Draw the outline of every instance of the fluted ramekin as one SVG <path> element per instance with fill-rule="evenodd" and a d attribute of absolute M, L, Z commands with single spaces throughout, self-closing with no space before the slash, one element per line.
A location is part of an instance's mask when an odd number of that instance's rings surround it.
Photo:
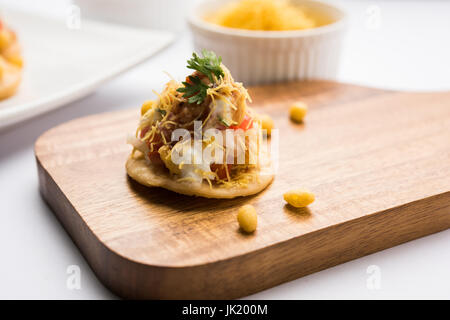
<path fill-rule="evenodd" d="M 332 5 L 318 1 L 292 0 L 293 3 L 318 11 L 330 18 L 332 23 L 314 29 L 286 31 L 257 31 L 228 28 L 213 24 L 204 20 L 207 14 L 213 12 L 224 5 L 224 1 L 217 0 L 201 2 L 190 14 L 188 20 L 193 36 L 195 50 L 199 52 L 203 49 L 213 50 L 222 57 L 223 62 L 230 70 L 236 80 L 248 84 L 258 84 L 279 82 L 300 79 L 333 79 L 337 74 L 339 65 L 342 42 L 346 24 L 346 15 L 344 11 Z"/>

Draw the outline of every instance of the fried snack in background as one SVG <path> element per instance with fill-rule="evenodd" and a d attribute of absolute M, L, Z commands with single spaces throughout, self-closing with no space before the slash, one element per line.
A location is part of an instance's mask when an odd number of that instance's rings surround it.
<path fill-rule="evenodd" d="M 23 60 L 22 59 L 21 52 L 16 33 L 7 27 L 1 19 L 0 22 L 0 100 L 5 99 L 13 95 L 16 91 L 21 81 L 22 75 Z"/>

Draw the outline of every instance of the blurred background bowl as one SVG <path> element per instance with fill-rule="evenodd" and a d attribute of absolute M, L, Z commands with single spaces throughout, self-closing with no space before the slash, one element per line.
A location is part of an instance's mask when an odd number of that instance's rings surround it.
<path fill-rule="evenodd" d="M 258 31 L 230 28 L 224 27 L 205 21 L 205 17 L 221 8 L 227 1 L 215 0 L 200 2 L 191 12 L 188 18 L 189 25 L 192 30 L 195 50 L 199 52 L 203 49 L 213 50 L 222 57 L 224 63 L 231 71 L 235 79 L 246 84 L 257 84 L 279 82 L 300 79 L 334 79 L 338 72 L 342 42 L 346 24 L 346 15 L 344 11 L 333 5 L 317 1 L 297 0 L 292 0 L 292 3 L 300 5 L 307 10 L 327 16 L 331 23 L 313 29 L 285 31 Z"/>
<path fill-rule="evenodd" d="M 96 0 L 73 0 L 73 3 L 79 7 L 81 11 L 81 17 L 94 20 L 98 20 L 106 22 L 123 24 L 132 26 L 177 32 L 183 31 L 186 27 L 186 14 L 189 10 L 191 4 L 189 0 Z"/>

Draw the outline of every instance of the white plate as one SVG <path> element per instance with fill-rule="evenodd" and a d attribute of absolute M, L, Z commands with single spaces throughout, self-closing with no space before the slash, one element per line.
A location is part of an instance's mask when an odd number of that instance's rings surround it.
<path fill-rule="evenodd" d="M 146 59 L 156 52 L 169 44 L 173 39 L 172 34 L 166 32 L 143 29 L 139 29 L 90 21 L 82 20 L 80 29 L 68 29 L 65 21 L 2 8 L 1 14 L 6 23 L 18 33 L 19 41 L 22 46 L 25 66 L 22 82 L 15 96 L 0 102 L 0 129 L 30 118 L 56 108 L 87 95 L 103 83 Z"/>

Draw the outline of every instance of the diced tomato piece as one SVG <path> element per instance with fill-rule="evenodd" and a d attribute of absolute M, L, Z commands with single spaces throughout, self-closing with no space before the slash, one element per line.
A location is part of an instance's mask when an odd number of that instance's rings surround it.
<path fill-rule="evenodd" d="M 216 173 L 219 178 L 219 179 L 223 179 L 227 178 L 226 169 L 227 167 L 229 173 L 232 165 L 233 164 L 211 164 L 210 167 L 211 171 Z"/>
<path fill-rule="evenodd" d="M 163 162 L 158 151 L 152 151 L 154 152 L 149 152 L 149 160 L 154 164 L 163 164 Z"/>
<path fill-rule="evenodd" d="M 155 150 L 157 151 L 163 144 L 161 140 L 161 136 L 159 133 L 155 133 L 157 134 L 154 134 L 151 140 L 146 141 L 146 142 L 150 149 L 152 144 L 153 146 L 153 150 Z M 140 136 L 141 140 L 146 134 L 149 130 L 149 128 L 143 128 L 145 129 L 141 130 Z"/>
<path fill-rule="evenodd" d="M 192 84 L 194 83 L 190 80 L 190 76 L 187 76 L 185 80 L 185 82 L 190 83 L 188 84 Z"/>
<path fill-rule="evenodd" d="M 239 129 L 245 130 L 244 131 L 252 128 L 253 126 L 253 118 L 246 114 L 244 117 L 244 118 L 240 124 L 238 125 L 230 126 L 229 128 L 236 130 Z"/>
<path fill-rule="evenodd" d="M 150 129 L 148 127 L 143 129 L 142 129 L 140 133 L 140 138 L 143 138 L 148 131 Z"/>
<path fill-rule="evenodd" d="M 161 140 L 161 136 L 158 134 L 156 134 L 151 141 L 148 141 L 147 144 L 150 149 L 150 150 L 154 150 L 151 152 L 158 152 L 159 148 L 160 148 L 163 146 L 163 142 Z"/>
<path fill-rule="evenodd" d="M 163 144 L 161 140 L 161 136 L 159 134 L 155 134 L 157 135 L 154 135 L 152 140 L 146 142 L 149 148 L 152 148 L 151 146 L 153 145 L 153 151 L 149 152 L 148 155 L 151 162 L 155 164 L 161 164 L 162 162 L 160 155 L 158 151 L 159 149 Z M 147 128 L 142 129 L 140 134 L 140 138 L 143 138 L 149 130 L 148 126 Z"/>

